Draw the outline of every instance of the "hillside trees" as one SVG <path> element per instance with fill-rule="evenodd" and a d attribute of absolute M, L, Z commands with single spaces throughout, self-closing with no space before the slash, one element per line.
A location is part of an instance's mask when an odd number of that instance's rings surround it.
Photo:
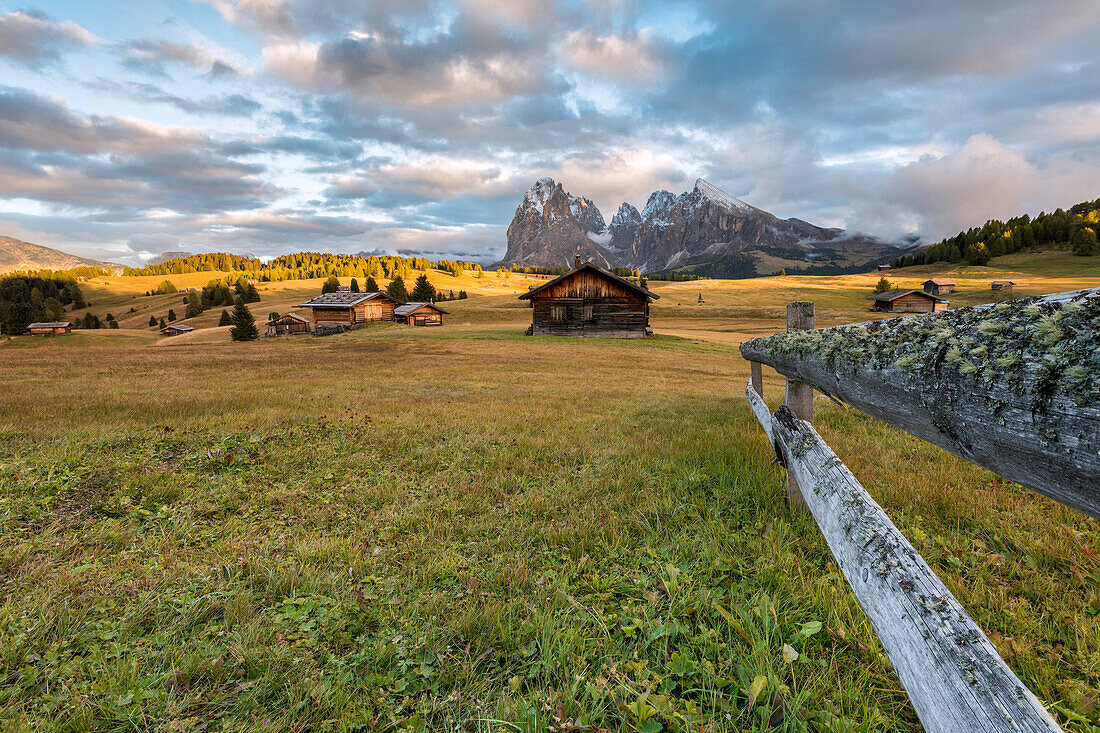
<path fill-rule="evenodd" d="M 156 327 L 157 325 L 157 320 L 155 316 L 154 315 L 150 315 L 148 323 L 148 327 Z"/>
<path fill-rule="evenodd" d="M 891 263 L 894 268 L 943 262 L 986 265 L 991 258 L 1035 247 L 1070 247 L 1076 254 L 1090 250 L 1090 236 L 1086 230 L 1094 237 L 1100 225 L 1100 199 L 1076 204 L 1068 210 L 1058 209 L 1050 213 L 1041 213 L 1033 219 L 1026 214 L 1005 221 L 989 220 L 983 226 L 972 228 L 913 253 L 900 256 Z"/>
<path fill-rule="evenodd" d="M 399 302 L 404 303 L 409 301 L 409 295 L 406 289 L 403 278 L 399 275 L 395 275 L 389 284 L 386 289 L 386 294 Z"/>
<path fill-rule="evenodd" d="M 239 299 L 234 308 L 231 318 L 232 327 L 230 331 L 230 336 L 233 341 L 249 341 L 256 340 L 259 336 L 254 317 L 248 308 L 243 299 Z"/>
<path fill-rule="evenodd" d="M 338 290 L 340 284 L 338 279 L 335 275 L 330 275 L 322 286 L 321 294 L 325 294 L 335 292 Z"/>
<path fill-rule="evenodd" d="M 1096 255 L 1100 250 L 1100 244 L 1098 240 L 1096 232 L 1092 229 L 1087 227 L 1082 227 L 1073 236 L 1071 243 L 1071 248 L 1074 254 L 1081 256 L 1089 256 Z"/>
<path fill-rule="evenodd" d="M 224 326 L 232 325 L 232 321 L 231 316 L 228 310 L 223 309 L 220 316 L 218 324 L 219 327 Z"/>
<path fill-rule="evenodd" d="M 178 292 L 178 288 L 169 280 L 165 278 L 157 287 L 154 291 L 154 294 L 169 294 Z"/>
<path fill-rule="evenodd" d="M 176 313 L 173 309 L 169 309 L 167 316 L 169 322 L 175 321 L 177 317 Z"/>
<path fill-rule="evenodd" d="M 425 274 L 421 274 L 416 279 L 413 290 L 409 297 L 409 299 L 415 302 L 430 302 L 434 300 L 436 296 L 436 289 L 429 281 Z"/>
<path fill-rule="evenodd" d="M 368 276 L 365 286 L 365 292 L 377 292 L 380 290 L 378 284 L 373 276 Z"/>
<path fill-rule="evenodd" d="M 9 311 L 17 302 L 21 304 L 11 327 L 24 320 L 24 311 L 29 318 L 28 322 L 60 320 L 63 316 L 65 306 L 70 306 L 74 309 L 85 307 L 86 303 L 76 282 L 59 277 L 44 277 L 37 275 L 18 274 L 0 277 L 0 329 L 7 333 L 19 333 L 23 331 L 9 332 L 7 326 Z"/>
<path fill-rule="evenodd" d="M 357 279 L 353 277 L 350 283 L 350 291 L 357 293 L 361 292 L 359 284 Z"/>
<path fill-rule="evenodd" d="M 185 318 L 192 318 L 201 314 L 204 310 L 197 293 L 194 291 L 188 292 Z"/>

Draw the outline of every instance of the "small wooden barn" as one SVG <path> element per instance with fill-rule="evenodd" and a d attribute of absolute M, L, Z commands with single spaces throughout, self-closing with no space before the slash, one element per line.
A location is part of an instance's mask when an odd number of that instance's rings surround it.
<path fill-rule="evenodd" d="M 620 277 L 591 263 L 580 263 L 578 258 L 574 269 L 518 296 L 522 300 L 530 300 L 532 304 L 532 326 L 527 332 L 532 335 L 553 335 L 587 337 L 640 338 L 652 333 L 649 327 L 649 304 L 660 297 L 646 289 Z"/>
<path fill-rule="evenodd" d="M 309 320 L 294 313 L 289 313 L 275 319 L 268 321 L 266 335 L 268 337 L 273 337 L 281 335 L 296 334 L 308 334 L 312 331 Z"/>
<path fill-rule="evenodd" d="M 868 298 L 873 301 L 871 310 L 886 312 L 914 312 L 923 313 L 944 311 L 948 309 L 949 301 L 921 290 L 909 289 L 892 289 Z"/>
<path fill-rule="evenodd" d="M 378 292 L 359 293 L 343 291 L 321 294 L 297 306 L 312 309 L 313 326 L 341 326 L 347 328 L 355 328 L 365 323 L 384 321 L 392 321 L 394 317 L 394 310 L 400 303 L 384 293 Z"/>
<path fill-rule="evenodd" d="M 32 335 L 46 335 L 67 334 L 71 333 L 73 324 L 69 322 L 36 322 L 28 325 L 28 332 Z"/>
<path fill-rule="evenodd" d="M 168 336 L 173 336 L 193 331 L 195 329 L 191 326 L 180 324 L 174 324 L 168 326 L 160 331 L 161 334 Z"/>
<path fill-rule="evenodd" d="M 1009 290 L 1013 290 L 1015 284 L 1013 281 L 1003 280 L 1000 280 L 991 282 L 991 290 L 996 291 Z"/>
<path fill-rule="evenodd" d="M 884 271 L 891 270 L 892 266 L 889 264 L 881 264 L 877 266 L 877 270 L 880 271 Z"/>
<path fill-rule="evenodd" d="M 336 289 L 339 292 L 351 292 L 351 287 L 348 285 L 338 285 Z"/>
<path fill-rule="evenodd" d="M 416 326 L 443 326 L 443 317 L 448 312 L 432 303 L 412 302 L 397 307 L 394 311 L 394 319 L 398 322 Z"/>
<path fill-rule="evenodd" d="M 956 285 L 955 281 L 948 279 L 930 279 L 921 284 L 924 292 L 934 295 L 940 295 L 949 294 L 955 291 Z"/>

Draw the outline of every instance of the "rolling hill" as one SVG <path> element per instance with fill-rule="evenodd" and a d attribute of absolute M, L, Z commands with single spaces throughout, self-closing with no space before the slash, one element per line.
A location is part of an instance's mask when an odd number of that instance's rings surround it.
<path fill-rule="evenodd" d="M 60 270 L 83 266 L 96 267 L 104 267 L 118 271 L 122 270 L 122 265 L 109 262 L 80 257 L 47 247 L 0 235 L 0 274 L 22 270 L 36 270 L 45 269 Z"/>

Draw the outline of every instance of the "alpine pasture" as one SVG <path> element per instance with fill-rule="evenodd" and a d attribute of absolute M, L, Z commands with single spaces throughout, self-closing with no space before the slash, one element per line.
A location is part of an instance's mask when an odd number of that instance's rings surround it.
<path fill-rule="evenodd" d="M 433 330 L 381 323 L 325 339 L 299 335 L 232 344 L 217 307 L 185 321 L 195 332 L 165 339 L 145 324 L 181 303 L 182 294 L 144 296 L 165 277 L 96 277 L 81 285 L 93 313 L 113 312 L 122 327 L 48 338 L 19 336 L 0 343 L 0 718 L 7 730 L 108 731 L 134 730 L 805 731 L 913 731 L 921 728 L 872 630 L 809 515 L 792 514 L 785 505 L 784 475 L 744 399 L 748 367 L 736 350 L 740 341 L 781 330 L 788 301 L 815 301 L 818 327 L 872 319 L 867 299 L 881 274 L 653 283 L 652 337 L 633 341 L 524 337 L 531 311 L 516 297 L 542 278 L 429 272 L 433 285 L 471 296 L 446 303 L 447 324 Z M 816 427 L 996 644 L 1003 657 L 1067 731 L 1100 731 L 1100 524 L 866 416 L 818 397 Z M 1097 265 L 1011 254 L 990 267 L 920 267 L 884 274 L 898 287 L 913 287 L 934 274 L 957 280 L 951 308 L 1100 285 Z M 318 280 L 260 283 L 257 322 L 320 293 Z M 168 276 L 178 288 L 202 287 L 216 272 Z M 783 381 L 772 373 L 764 381 L 772 409 L 782 402 Z M 991 292 L 989 282 L 1002 277 L 1019 283 L 1011 293 Z"/>

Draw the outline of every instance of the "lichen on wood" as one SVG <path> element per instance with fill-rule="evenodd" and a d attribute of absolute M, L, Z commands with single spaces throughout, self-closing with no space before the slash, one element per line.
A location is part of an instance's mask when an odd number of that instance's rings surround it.
<path fill-rule="evenodd" d="M 787 377 L 801 380 L 864 411 L 1093 516 L 1100 516 L 1100 345 L 1100 288 L 943 312 L 795 333 L 781 333 L 743 343 L 740 351 L 748 360 L 771 365 Z"/>

